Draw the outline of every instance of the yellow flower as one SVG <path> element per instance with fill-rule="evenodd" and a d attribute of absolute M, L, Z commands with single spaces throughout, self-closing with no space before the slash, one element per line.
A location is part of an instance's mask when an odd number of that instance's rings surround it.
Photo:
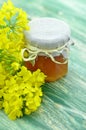
<path fill-rule="evenodd" d="M 12 66 L 14 70 L 19 70 L 20 64 L 16 62 L 14 62 L 10 65 Z"/>
<path fill-rule="evenodd" d="M 15 119 L 23 116 L 23 114 L 21 110 L 20 111 L 17 107 L 11 111 L 8 115 L 8 116 L 10 119 L 15 120 Z"/>
<path fill-rule="evenodd" d="M 4 85 L 5 76 L 2 74 L 0 74 L 0 85 Z"/>
<path fill-rule="evenodd" d="M 5 2 L 0 10 L 0 109 L 3 109 L 10 119 L 14 120 L 17 118 L 21 117 L 25 114 L 27 114 L 27 115 L 37 110 L 41 103 L 41 97 L 43 94 L 41 85 L 43 85 L 45 81 L 45 77 L 46 77 L 39 69 L 33 73 L 30 71 L 24 66 L 22 64 L 21 49 L 25 46 L 25 42 L 24 35 L 23 31 L 29 29 L 27 15 L 23 10 L 15 7 L 11 1 L 12 0 L 8 0 L 8 2 Z"/>
<path fill-rule="evenodd" d="M 27 115 L 31 114 L 31 110 L 30 110 L 27 108 L 25 108 L 25 114 Z"/>
<path fill-rule="evenodd" d="M 8 2 L 4 2 L 4 3 L 1 9 L 0 10 L 0 49 L 6 49 L 17 58 L 21 61 L 22 58 L 20 54 L 21 50 L 24 46 L 24 35 L 23 31 L 25 30 L 29 30 L 28 22 L 29 22 L 27 17 L 28 17 L 26 13 L 26 12 L 21 9 L 15 7 L 11 1 L 12 0 L 8 0 Z"/>
<path fill-rule="evenodd" d="M 3 96 L 3 89 L 1 89 L 0 92 L 0 98 L 4 97 Z"/>
<path fill-rule="evenodd" d="M 2 79 L 4 82 L 4 86 L 5 87 L 1 87 L 0 94 L 1 95 L 0 98 L 1 99 L 0 106 L 1 109 L 4 108 L 5 113 L 8 114 L 8 117 L 13 120 L 15 120 L 17 118 L 21 117 L 25 114 L 29 114 L 37 110 L 38 106 L 39 107 L 41 103 L 41 96 L 43 95 L 42 92 L 41 86 L 44 82 L 45 78 L 45 75 L 39 70 L 36 71 L 32 73 L 28 70 L 27 69 L 26 67 L 22 66 L 21 65 L 20 70 L 16 75 L 12 76 L 13 75 L 6 77 L 8 78 L 4 77 L 6 78 L 5 81 L 4 80 L 2 77 Z M 40 80 L 39 76 L 42 75 L 43 80 Z M 39 85 L 34 85 L 37 84 L 40 83 L 40 87 Z M 15 62 L 14 66 L 16 64 Z"/>

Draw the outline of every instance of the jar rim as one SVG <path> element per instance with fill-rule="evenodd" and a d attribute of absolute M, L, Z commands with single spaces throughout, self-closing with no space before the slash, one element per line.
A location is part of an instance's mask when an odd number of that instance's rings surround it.
<path fill-rule="evenodd" d="M 39 48 L 44 49 L 54 49 L 62 46 L 67 42 L 70 40 L 70 29 L 68 25 L 68 24 L 61 20 L 55 18 L 43 17 L 44 18 L 40 18 L 32 19 L 34 20 L 30 21 L 29 25 L 30 27 L 30 31 L 26 31 L 24 32 L 26 40 L 32 45 Z"/>

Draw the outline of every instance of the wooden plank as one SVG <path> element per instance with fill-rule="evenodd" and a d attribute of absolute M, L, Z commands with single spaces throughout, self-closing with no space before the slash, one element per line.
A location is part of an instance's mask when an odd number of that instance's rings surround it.
<path fill-rule="evenodd" d="M 10 121 L 1 109 L 0 114 L 0 130 L 86 130 L 86 28 L 85 30 L 86 24 L 86 9 L 85 4 L 86 6 L 86 1 L 84 0 L 65 0 L 67 1 L 61 0 L 45 0 L 47 1 L 41 0 L 34 0 L 36 1 L 24 0 L 19 1 L 17 0 L 12 0 L 17 7 L 20 7 L 24 9 L 32 18 L 41 16 L 46 16 L 55 17 L 63 20 L 67 22 L 70 26 L 72 30 L 72 36 L 75 42 L 75 46 L 71 47 L 70 51 L 69 64 L 69 71 L 67 75 L 61 79 L 55 82 L 51 83 L 46 83 L 43 89 L 44 94 L 42 104 L 40 108 L 29 116 L 25 116 L 22 118 L 15 121 Z M 0 6 L 4 1 L 6 0 L 0 0 Z"/>

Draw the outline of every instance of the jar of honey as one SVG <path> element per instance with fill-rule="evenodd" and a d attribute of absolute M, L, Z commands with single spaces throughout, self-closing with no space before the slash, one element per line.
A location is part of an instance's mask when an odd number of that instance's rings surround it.
<path fill-rule="evenodd" d="M 22 55 L 24 62 L 25 65 L 29 70 L 34 71 L 38 69 L 39 68 L 46 76 L 46 81 L 50 82 L 58 79 L 67 74 L 68 68 L 68 56 L 69 46 L 71 42 L 70 37 L 70 29 L 68 25 L 64 22 L 55 18 L 51 18 L 43 17 L 45 18 L 40 18 L 34 19 L 29 23 L 30 27 L 30 31 L 25 31 L 26 46 L 27 47 L 22 50 Z M 25 53 L 27 52 L 28 53 L 28 57 L 25 57 Z"/>

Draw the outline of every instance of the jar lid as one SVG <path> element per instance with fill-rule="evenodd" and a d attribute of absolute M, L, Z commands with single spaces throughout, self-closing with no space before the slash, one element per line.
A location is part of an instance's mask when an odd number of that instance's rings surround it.
<path fill-rule="evenodd" d="M 70 40 L 70 29 L 68 25 L 64 22 L 55 18 L 51 18 L 43 17 L 45 18 L 41 18 L 33 19 L 32 22 L 31 20 L 29 24 L 30 28 L 30 31 L 25 31 L 25 36 L 26 40 L 30 42 L 32 46 L 33 46 L 43 49 L 53 49 L 63 46 L 64 44 Z"/>

